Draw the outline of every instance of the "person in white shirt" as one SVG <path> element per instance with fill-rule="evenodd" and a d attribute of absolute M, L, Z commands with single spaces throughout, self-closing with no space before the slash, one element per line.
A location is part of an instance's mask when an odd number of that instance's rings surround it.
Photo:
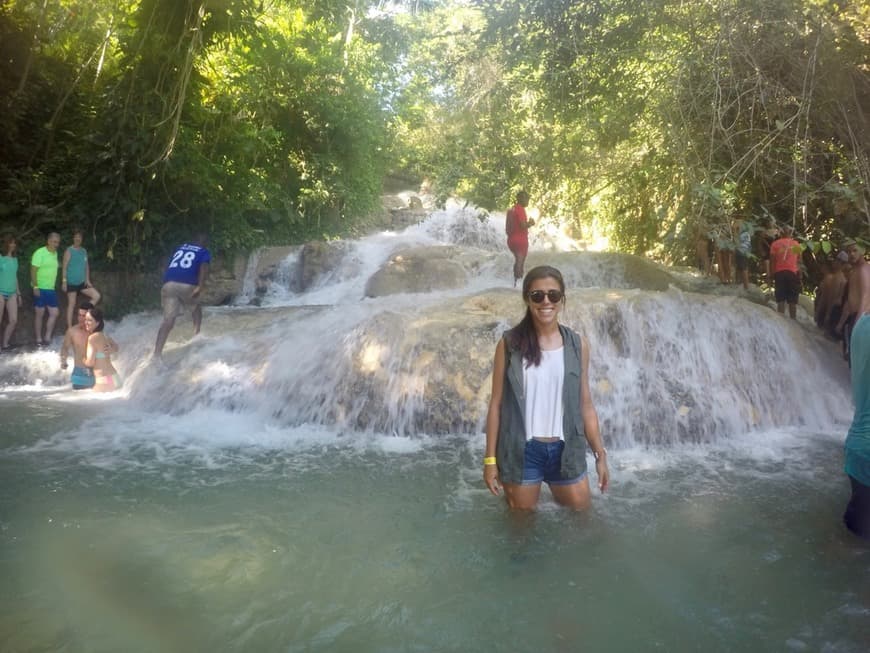
<path fill-rule="evenodd" d="M 591 494 L 586 469 L 586 443 L 594 456 L 600 491 L 605 491 L 609 481 L 606 453 L 600 433 L 597 413 L 592 402 L 588 375 L 589 345 L 586 339 L 558 322 L 558 317 L 565 304 L 565 286 L 561 273 L 551 266 L 540 266 L 530 270 L 523 280 L 523 296 L 526 306 L 525 318 L 499 341 L 495 354 L 491 395 L 486 426 L 486 444 L 483 475 L 486 486 L 496 496 L 503 489 L 509 508 L 532 511 L 537 505 L 542 482 L 547 482 L 557 503 L 577 510 L 587 509 L 590 504 Z"/>

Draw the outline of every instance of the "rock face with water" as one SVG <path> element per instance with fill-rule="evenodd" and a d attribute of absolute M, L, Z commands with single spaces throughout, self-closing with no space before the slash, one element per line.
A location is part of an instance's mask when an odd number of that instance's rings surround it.
<path fill-rule="evenodd" d="M 737 432 L 792 423 L 794 416 L 814 412 L 823 419 L 831 419 L 831 408 L 802 370 L 805 363 L 815 367 L 834 353 L 825 341 L 808 336 L 801 328 L 770 311 L 739 299 L 706 297 L 673 291 L 654 293 L 632 290 L 622 292 L 571 290 L 563 321 L 586 337 L 591 344 L 590 383 L 608 441 L 615 443 L 666 443 L 711 441 L 721 432 Z M 417 433 L 477 432 L 483 429 L 495 347 L 504 330 L 519 320 L 524 308 L 515 291 L 496 290 L 454 302 L 432 306 L 411 315 L 380 314 L 355 330 L 342 377 L 334 389 L 337 412 L 355 428 Z M 775 392 L 756 380 L 767 370 L 783 368 L 788 367 Z M 839 395 L 836 403 L 849 401 L 845 376 L 834 370 L 831 385 Z M 757 324 L 758 330 L 747 331 L 746 324 Z"/>
<path fill-rule="evenodd" d="M 133 392 L 171 413 L 209 405 L 270 415 L 281 425 L 322 425 L 342 431 L 371 431 L 404 435 L 483 432 L 495 348 L 504 331 L 522 318 L 524 307 L 518 291 L 503 288 L 421 302 L 388 301 L 368 306 L 363 316 L 344 307 L 279 308 L 213 317 L 209 328 L 223 333 L 213 346 L 203 339 L 180 353 L 185 363 L 173 363 L 156 378 L 138 383 Z M 769 309 L 738 298 L 701 295 L 680 290 L 596 289 L 569 285 L 561 321 L 586 337 L 590 345 L 589 382 L 607 443 L 618 447 L 646 443 L 710 442 L 723 435 L 794 424 L 830 424 L 849 411 L 848 376 L 833 344 Z M 580 264 L 565 260 L 565 269 L 576 272 Z M 771 370 L 776 370 L 777 384 L 771 385 Z M 220 344 L 241 341 L 243 348 Z M 204 370 L 191 378 L 191 369 Z"/>
<path fill-rule="evenodd" d="M 111 333 L 123 346 L 117 361 L 131 399 L 162 413 L 179 414 L 204 408 L 249 413 L 282 427 L 326 428 L 343 432 L 372 431 L 404 435 L 466 433 L 483 432 L 495 346 L 504 331 L 519 321 L 525 309 L 519 290 L 510 288 L 512 258 L 504 247 L 499 222 L 469 212 L 432 221 L 401 234 L 380 234 L 367 241 L 337 242 L 261 253 L 258 266 L 249 266 L 248 276 L 262 283 L 266 270 L 272 270 L 262 308 L 213 309 L 206 313 L 202 336 L 189 342 L 189 317 L 181 318 L 164 353 L 166 369 L 144 365 L 160 318 L 112 327 Z M 585 336 L 590 344 L 590 385 L 607 444 L 706 442 L 727 434 L 798 424 L 819 429 L 849 415 L 848 374 L 835 345 L 817 334 L 810 318 L 799 324 L 748 300 L 744 293 L 631 255 L 552 250 L 542 241 L 527 260 L 527 269 L 544 263 L 561 269 L 567 290 L 561 321 Z M 58 370 L 56 355 L 0 359 L 0 378 L 37 379 L 58 387 L 67 381 Z"/>
<path fill-rule="evenodd" d="M 343 277 L 352 276 L 360 273 L 359 265 L 348 266 L 346 263 L 352 251 L 352 244 L 346 241 L 309 242 L 303 246 L 297 270 L 298 286 L 301 291 L 310 289 L 326 278 L 344 262 Z"/>
<path fill-rule="evenodd" d="M 488 396 L 493 352 L 505 323 L 498 316 L 508 304 L 516 305 L 516 297 L 510 292 L 491 297 L 471 297 L 446 310 L 442 307 L 409 315 L 386 313 L 376 316 L 356 332 L 347 371 L 336 389 L 342 413 L 359 427 L 398 433 L 443 433 L 476 431 L 480 425 Z"/>
<path fill-rule="evenodd" d="M 469 272 L 478 268 L 482 262 L 492 256 L 482 251 L 477 252 L 450 246 L 434 246 L 401 250 L 393 255 L 367 282 L 365 292 L 366 297 L 378 297 L 400 293 L 419 293 L 458 288 L 467 285 L 469 278 Z"/>

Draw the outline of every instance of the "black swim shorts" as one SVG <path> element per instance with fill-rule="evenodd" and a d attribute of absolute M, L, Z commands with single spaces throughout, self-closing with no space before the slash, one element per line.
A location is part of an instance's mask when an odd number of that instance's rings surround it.
<path fill-rule="evenodd" d="M 789 271 L 779 271 L 774 274 L 775 300 L 777 303 L 784 302 L 791 304 L 796 304 L 801 290 L 801 284 L 799 274 Z"/>
<path fill-rule="evenodd" d="M 870 487 L 864 485 L 849 475 L 852 488 L 852 495 L 845 512 L 844 517 L 844 523 L 850 530 L 861 537 L 870 539 Z"/>

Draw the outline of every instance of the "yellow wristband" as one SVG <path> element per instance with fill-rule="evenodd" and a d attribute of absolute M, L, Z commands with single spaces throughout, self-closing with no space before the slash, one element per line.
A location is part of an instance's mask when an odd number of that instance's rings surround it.
<path fill-rule="evenodd" d="M 486 465 L 496 465 L 496 458 L 494 457 L 485 457 L 483 461 L 485 466 Z"/>

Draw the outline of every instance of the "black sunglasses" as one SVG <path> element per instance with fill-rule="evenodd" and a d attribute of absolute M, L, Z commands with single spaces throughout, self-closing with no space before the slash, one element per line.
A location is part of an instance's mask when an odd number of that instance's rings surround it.
<path fill-rule="evenodd" d="M 530 301 L 537 304 L 542 302 L 546 296 L 552 304 L 557 304 L 563 299 L 564 295 L 562 291 L 556 289 L 552 289 L 547 291 L 539 290 L 534 290 L 528 293 L 528 297 Z"/>

